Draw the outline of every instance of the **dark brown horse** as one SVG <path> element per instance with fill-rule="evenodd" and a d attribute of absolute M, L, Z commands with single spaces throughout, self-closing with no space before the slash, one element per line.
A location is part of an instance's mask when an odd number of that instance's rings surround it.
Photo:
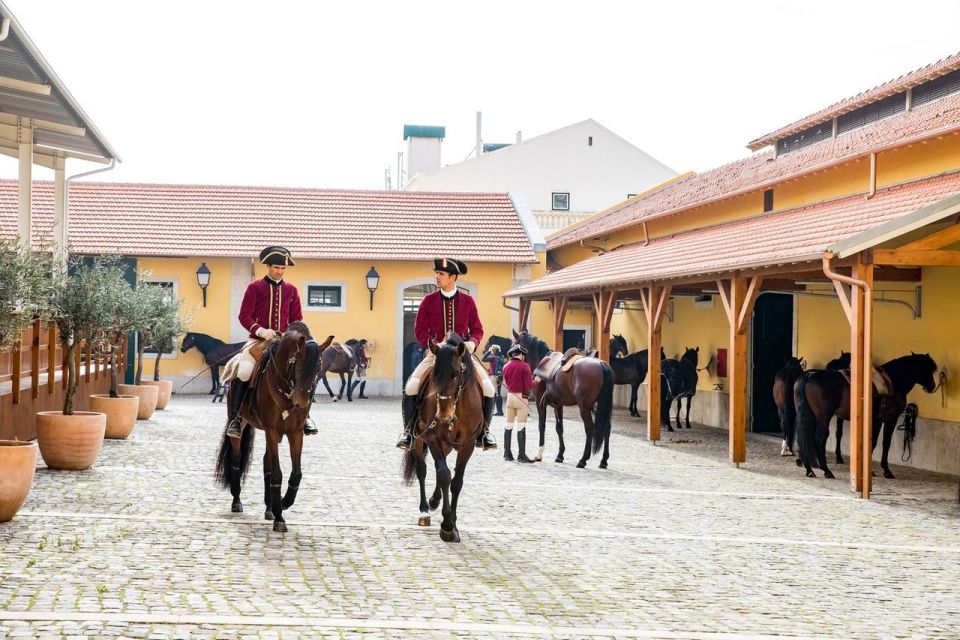
<path fill-rule="evenodd" d="M 534 461 L 541 460 L 545 439 L 545 427 L 547 406 L 553 407 L 556 420 L 556 430 L 559 440 L 559 451 L 554 462 L 563 463 L 565 446 L 563 439 L 563 406 L 577 406 L 584 424 L 585 436 L 584 451 L 576 466 L 583 469 L 591 454 L 591 444 L 595 455 L 603 447 L 603 454 L 599 467 L 604 469 L 608 467 L 613 391 L 613 372 L 609 364 L 596 358 L 587 357 L 576 361 L 568 372 L 559 371 L 548 381 L 540 380 L 534 390 L 539 420 L 539 451 Z M 527 361 L 539 369 L 549 358 L 559 356 L 541 340 L 528 332 L 514 333 L 515 342 L 527 350 Z"/>
<path fill-rule="evenodd" d="M 789 356 L 784 359 L 784 366 L 775 373 L 772 391 L 773 399 L 778 412 L 783 437 L 780 455 L 786 457 L 794 454 L 795 419 L 796 413 L 793 397 L 793 386 L 799 376 L 803 374 L 805 367 L 804 361 L 800 358 Z"/>
<path fill-rule="evenodd" d="M 661 424 L 668 431 L 673 432 L 669 412 L 674 399 L 677 403 L 676 423 L 678 431 L 683 428 L 680 421 L 681 401 L 686 398 L 685 426 L 688 430 L 692 426 L 689 418 L 691 407 L 692 398 L 696 395 L 698 383 L 698 366 L 699 347 L 692 348 L 688 347 L 680 358 L 664 359 L 661 363 Z"/>
<path fill-rule="evenodd" d="M 316 378 L 321 354 L 332 341 L 333 336 L 329 336 L 324 343 L 318 345 L 303 322 L 293 322 L 278 339 L 269 345 L 256 367 L 255 374 L 239 414 L 244 429 L 240 439 L 223 436 L 216 468 L 216 478 L 224 488 L 229 488 L 233 497 L 232 512 L 243 512 L 240 494 L 243 480 L 249 467 L 255 432 L 251 426 L 264 431 L 266 436 L 266 450 L 263 458 L 265 519 L 274 518 L 274 532 L 285 532 L 287 528 L 281 512 L 294 504 L 302 476 L 301 461 L 303 426 L 311 406 L 311 395 Z M 292 467 L 285 495 L 281 498 L 282 476 L 278 447 L 284 436 L 288 438 Z M 228 394 L 232 396 L 235 388 L 231 385 Z M 232 406 L 232 400 L 228 397 L 228 406 Z"/>
<path fill-rule="evenodd" d="M 352 394 L 353 390 L 352 379 L 357 363 L 366 358 L 361 355 L 367 343 L 365 339 L 351 339 L 342 344 L 335 342 L 322 355 L 320 366 L 320 377 L 329 395 L 335 401 L 343 399 L 343 394 L 346 389 L 348 402 L 352 402 Z M 330 387 L 326 375 L 328 371 L 339 374 L 341 385 L 339 392 L 335 395 Z"/>
<path fill-rule="evenodd" d="M 800 455 L 796 464 L 804 466 L 808 477 L 816 477 L 811 466 L 816 463 L 828 478 L 834 477 L 826 462 L 825 447 L 828 434 L 830 418 L 835 415 L 850 420 L 850 385 L 844 373 L 831 370 L 811 370 L 798 378 L 794 386 L 794 397 L 797 413 L 797 432 Z M 892 388 L 892 395 L 881 396 L 874 386 L 872 391 L 873 405 L 872 448 L 876 447 L 881 426 L 883 427 L 883 444 L 881 465 L 885 478 L 895 478 L 888 466 L 888 453 L 897 419 L 906 406 L 906 395 L 918 384 L 929 394 L 936 390 L 934 375 L 938 364 L 927 354 L 912 354 L 889 361 L 880 366 L 889 378 Z"/>
<path fill-rule="evenodd" d="M 631 395 L 628 407 L 631 416 L 636 417 L 640 416 L 637 405 L 639 387 L 646 379 L 648 367 L 648 350 L 645 349 L 634 353 L 629 353 L 626 340 L 622 335 L 618 334 L 612 337 L 610 341 L 610 365 L 613 371 L 614 385 L 630 384 Z"/>
<path fill-rule="evenodd" d="M 416 474 L 420 491 L 420 511 L 418 525 L 430 526 L 430 512 L 443 503 L 440 536 L 445 542 L 461 542 L 457 524 L 457 507 L 467 464 L 474 451 L 476 437 L 483 425 L 482 392 L 477 380 L 472 356 L 468 353 L 462 340 L 451 332 L 443 344 L 429 343 L 429 347 L 435 358 L 435 363 L 425 384 L 421 389 L 414 444 L 403 457 L 402 476 L 408 484 Z M 426 465 L 425 458 L 428 449 L 435 463 L 437 485 L 428 503 L 425 491 Z M 453 449 L 457 452 L 455 469 L 452 474 L 445 459 Z"/>

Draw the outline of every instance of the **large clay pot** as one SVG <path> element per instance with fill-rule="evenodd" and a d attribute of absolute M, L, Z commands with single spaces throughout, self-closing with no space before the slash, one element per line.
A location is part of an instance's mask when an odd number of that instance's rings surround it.
<path fill-rule="evenodd" d="M 60 411 L 37 412 L 36 426 L 37 438 L 41 456 L 49 468 L 64 470 L 85 470 L 92 466 L 102 446 L 106 425 L 106 415 L 102 413 L 83 411 L 75 411 L 73 415 L 65 415 Z"/>
<path fill-rule="evenodd" d="M 119 393 L 123 395 L 137 395 L 140 399 L 137 420 L 145 420 L 150 418 L 156 409 L 159 395 L 159 387 L 147 385 L 135 385 L 119 384 L 118 389 Z"/>
<path fill-rule="evenodd" d="M 151 381 L 143 381 L 142 384 L 148 386 L 157 386 L 159 389 L 156 410 L 164 410 L 171 398 L 173 385 L 172 381 L 167 380 Z"/>
<path fill-rule="evenodd" d="M 133 429 L 136 422 L 139 408 L 139 397 L 134 395 L 123 395 L 113 399 L 107 394 L 95 394 L 89 396 L 89 407 L 91 411 L 106 414 L 106 422 L 105 439 L 123 439 L 129 436 Z"/>
<path fill-rule="evenodd" d="M 38 447 L 34 442 L 0 440 L 0 522 L 10 521 L 23 504 L 28 496 L 32 483 L 36 466 Z"/>

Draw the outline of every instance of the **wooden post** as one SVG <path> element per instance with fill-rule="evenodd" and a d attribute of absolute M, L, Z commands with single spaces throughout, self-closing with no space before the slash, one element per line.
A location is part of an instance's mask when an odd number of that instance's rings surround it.
<path fill-rule="evenodd" d="M 55 363 L 57 345 L 56 324 L 51 322 L 48 326 L 47 352 L 47 388 L 48 394 L 53 394 L 54 389 L 56 366 L 56 361 Z"/>
<path fill-rule="evenodd" d="M 89 382 L 91 378 L 92 345 L 91 341 L 87 340 L 85 346 L 85 376 L 84 378 L 86 382 Z"/>
<path fill-rule="evenodd" d="M 661 406 L 661 363 L 660 354 L 662 342 L 662 335 L 661 330 L 663 313 L 670 296 L 671 286 L 659 287 L 652 283 L 646 287 L 640 288 L 640 297 L 644 310 L 647 322 L 648 354 L 648 370 L 647 379 L 648 387 L 647 410 L 647 429 L 648 439 L 653 442 L 658 442 L 661 436 L 660 429 L 662 407 Z"/>
<path fill-rule="evenodd" d="M 12 388 L 12 404 L 17 405 L 20 401 L 20 383 L 21 369 L 22 337 L 17 340 L 11 353 L 11 358 L 12 376 L 11 380 Z"/>
<path fill-rule="evenodd" d="M 873 422 L 872 349 L 872 295 L 863 295 L 862 291 L 863 301 L 862 327 L 863 337 L 863 364 L 862 383 L 863 397 L 862 402 L 863 410 L 860 430 L 862 487 L 860 494 L 862 498 L 869 499 L 872 488 L 872 426 Z M 867 291 L 872 292 L 874 279 L 874 266 L 868 256 L 861 252 L 853 268 L 853 277 L 866 283 Z"/>
<path fill-rule="evenodd" d="M 612 318 L 612 314 L 616 300 L 617 294 L 616 290 L 601 290 L 593 294 L 593 298 L 594 306 L 597 318 L 598 334 L 598 357 L 603 360 L 609 362 L 610 358 L 609 348 L 610 334 L 610 327 Z"/>
<path fill-rule="evenodd" d="M 563 352 L 563 328 L 568 302 L 568 298 L 563 296 L 554 296 L 554 351 Z"/>
<path fill-rule="evenodd" d="M 519 326 L 518 328 L 519 332 L 528 331 L 528 324 L 531 305 L 531 301 L 528 299 L 521 298 L 519 305 Z"/>
<path fill-rule="evenodd" d="M 40 360 L 40 319 L 35 319 L 32 325 L 31 332 L 31 396 L 34 400 L 39 397 L 39 382 Z"/>
<path fill-rule="evenodd" d="M 864 383 L 867 378 L 863 348 L 864 328 L 864 292 L 859 288 L 835 282 L 839 297 L 847 313 L 850 326 L 850 351 L 851 355 L 850 374 L 850 439 L 849 462 L 850 474 L 849 481 L 851 490 L 860 493 L 863 489 L 862 444 L 864 416 L 863 409 Z M 858 278 L 855 267 L 852 277 Z"/>

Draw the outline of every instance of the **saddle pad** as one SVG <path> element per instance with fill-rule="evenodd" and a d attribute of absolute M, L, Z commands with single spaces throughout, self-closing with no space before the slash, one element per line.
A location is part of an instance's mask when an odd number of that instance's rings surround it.
<path fill-rule="evenodd" d="M 563 354 L 556 352 L 550 352 L 544 361 L 539 364 L 534 372 L 534 375 L 542 380 L 549 380 L 556 372 L 560 364 Z"/>
<path fill-rule="evenodd" d="M 353 349 L 349 346 L 345 344 L 342 344 L 341 347 L 346 353 L 351 360 L 355 359 L 355 355 Z"/>
<path fill-rule="evenodd" d="M 875 390 L 880 396 L 894 396 L 894 391 L 892 382 L 887 373 L 882 368 L 874 366 L 871 371 L 872 383 Z M 845 369 L 838 371 L 850 385 L 850 369 Z"/>
<path fill-rule="evenodd" d="M 586 357 L 588 357 L 582 354 L 576 354 L 571 356 L 569 360 L 564 364 L 562 366 L 560 370 L 564 372 L 568 372 L 574 365 L 577 361 Z"/>

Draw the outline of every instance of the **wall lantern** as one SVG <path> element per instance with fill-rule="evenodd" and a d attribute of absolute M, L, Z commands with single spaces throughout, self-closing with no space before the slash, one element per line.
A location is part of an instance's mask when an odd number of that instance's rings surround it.
<path fill-rule="evenodd" d="M 370 293 L 370 310 L 373 310 L 373 298 L 375 290 L 378 288 L 380 277 L 379 273 L 376 270 L 372 265 L 366 276 L 366 281 L 367 287 Z"/>
<path fill-rule="evenodd" d="M 202 291 L 203 297 L 203 307 L 206 307 L 206 291 L 210 282 L 211 272 L 204 262 L 201 265 L 196 272 L 197 282 Z"/>

